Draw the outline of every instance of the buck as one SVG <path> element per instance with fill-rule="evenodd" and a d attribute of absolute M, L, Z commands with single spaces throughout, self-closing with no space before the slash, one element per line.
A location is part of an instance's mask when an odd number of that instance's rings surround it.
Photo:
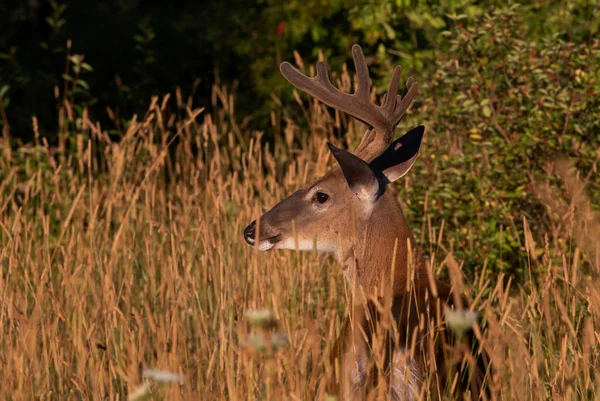
<path fill-rule="evenodd" d="M 416 127 L 395 141 L 394 132 L 420 88 L 412 77 L 407 80 L 403 94 L 397 95 L 401 66 L 395 68 L 386 94 L 379 105 L 371 101 L 371 86 L 368 69 L 360 46 L 354 45 L 352 49 L 357 78 L 355 94 L 347 94 L 340 91 L 330 81 L 325 62 L 317 62 L 315 78 L 307 77 L 287 62 L 281 64 L 280 71 L 291 84 L 327 105 L 352 116 L 369 126 L 356 150 L 352 152 L 327 144 L 337 163 L 327 174 L 287 197 L 262 216 L 258 225 L 255 220 L 244 229 L 244 239 L 261 251 L 277 249 L 313 250 L 335 254 L 354 297 L 349 306 L 350 312 L 332 355 L 341 372 L 338 392 L 343 400 L 366 396 L 368 389 L 385 388 L 395 400 L 412 400 L 424 395 L 437 397 L 446 384 L 456 379 L 448 374 L 453 365 L 461 378 L 465 378 L 464 366 L 450 360 L 441 344 L 452 339 L 450 333 L 444 329 L 443 312 L 461 300 L 448 286 L 433 279 L 417 250 L 414 238 L 395 196 L 385 188 L 406 174 L 417 160 L 424 131 L 423 125 Z M 471 391 L 472 400 L 484 395 L 481 389 L 487 366 L 480 358 L 476 364 L 469 365 L 469 378 L 460 382 Z M 373 363 L 376 352 L 383 352 L 384 365 Z M 425 376 L 426 371 L 433 373 L 433 381 Z"/>

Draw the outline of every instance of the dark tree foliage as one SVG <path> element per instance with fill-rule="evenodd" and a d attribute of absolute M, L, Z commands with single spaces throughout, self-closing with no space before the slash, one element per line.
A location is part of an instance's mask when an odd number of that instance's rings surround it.
<path fill-rule="evenodd" d="M 0 100 L 5 113 L 0 112 L 0 124 L 7 118 L 13 137 L 28 142 L 33 136 L 31 117 L 37 116 L 41 134 L 52 142 L 56 140 L 58 94 L 68 91 L 66 81 L 76 82 L 69 95 L 80 107 L 87 107 L 92 120 L 99 121 L 117 137 L 133 113 L 144 114 L 152 95 L 165 95 L 180 87 L 184 96 L 193 95 L 197 104 L 209 106 L 210 87 L 217 82 L 233 88 L 239 114 L 253 116 L 254 127 L 261 130 L 268 126 L 270 112 L 279 106 L 272 100 L 271 94 L 291 100 L 291 90 L 278 73 L 278 65 L 284 59 L 293 59 L 292 51 L 296 50 L 304 57 L 315 57 L 321 51 L 335 70 L 348 60 L 348 50 L 353 43 L 361 42 L 367 54 L 376 55 L 370 62 L 377 83 L 394 64 L 401 63 L 406 69 L 424 75 L 431 73 L 440 55 L 450 47 L 444 32 L 459 25 L 468 25 L 497 6 L 506 6 L 504 1 L 491 0 L 487 1 L 357 0 L 259 0 L 198 0 L 106 0 L 95 2 L 80 0 L 6 0 L 0 3 Z M 534 39 L 548 33 L 558 33 L 564 40 L 590 40 L 598 29 L 597 6 L 586 0 L 551 1 L 525 1 L 520 11 L 527 34 Z M 87 64 L 81 74 L 73 76 L 70 55 L 84 55 L 75 62 Z"/>
<path fill-rule="evenodd" d="M 9 85 L 7 96 L 11 104 L 7 105 L 12 135 L 26 142 L 32 138 L 31 115 L 37 115 L 42 132 L 51 140 L 56 129 L 57 111 L 54 87 L 62 87 L 68 39 L 72 41 L 71 54 L 84 54 L 86 63 L 93 67 L 93 72 L 85 77 L 86 87 L 81 93 L 93 119 L 108 123 L 107 106 L 113 108 L 119 118 L 129 119 L 133 113 L 144 113 L 151 95 L 171 93 L 178 85 L 188 91 L 195 80 L 199 79 L 199 86 L 196 90 L 199 103 L 207 103 L 216 70 L 229 84 L 234 80 L 250 82 L 248 69 L 244 65 L 244 58 L 231 48 L 236 36 L 241 32 L 248 21 L 254 19 L 262 7 L 255 2 L 246 0 L 193 2 L 180 0 L 162 1 L 142 0 L 70 1 L 61 3 L 44 0 L 34 0 L 27 2 L 8 0 L 0 4 L 0 86 Z M 243 84 L 243 89 L 249 93 L 253 89 Z"/>

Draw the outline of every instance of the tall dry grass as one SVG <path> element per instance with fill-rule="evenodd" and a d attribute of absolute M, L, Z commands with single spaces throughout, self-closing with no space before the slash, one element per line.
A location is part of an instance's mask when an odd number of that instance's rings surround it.
<path fill-rule="evenodd" d="M 319 254 L 284 251 L 259 254 L 243 242 L 243 227 L 281 198 L 326 169 L 330 160 L 324 141 L 333 139 L 331 126 L 349 124 L 348 143 L 355 143 L 361 130 L 339 116 L 332 119 L 313 103 L 304 109 L 312 132 L 302 132 L 291 120 L 282 122 L 282 136 L 273 147 L 264 145 L 259 132 L 247 132 L 235 119 L 232 96 L 223 88 L 214 87 L 212 114 L 193 108 L 190 99 L 154 99 L 144 117 L 132 120 L 119 144 L 111 141 L 109 135 L 85 116 L 77 119 L 64 102 L 60 146 L 52 150 L 37 138 L 37 145 L 12 150 L 6 141 L 2 144 L 0 200 L 0 398 L 9 400 L 86 399 L 122 400 L 141 392 L 153 399 L 184 400 L 253 400 L 257 399 L 314 400 L 327 375 L 333 375 L 328 357 L 346 310 L 346 297 L 340 269 L 333 259 Z M 529 258 L 529 281 L 516 286 L 508 277 L 490 277 L 483 267 L 476 277 L 462 277 L 460 289 L 486 319 L 488 329 L 481 337 L 496 370 L 495 385 L 501 400 L 600 399 L 600 340 L 599 223 L 584 195 L 584 182 L 562 162 L 556 165 L 566 184 L 564 194 L 555 194 L 538 177 L 537 194 L 557 216 L 543 243 L 527 234 L 524 256 Z M 253 344 L 253 329 L 242 318 L 246 310 L 271 308 L 278 322 L 277 333 L 287 336 L 287 345 L 276 351 Z M 436 226 L 427 230 L 439 246 L 430 250 L 429 261 L 436 274 L 460 267 L 444 245 L 443 230 Z M 160 384 L 144 377 L 145 369 L 157 369 L 184 375 L 183 382 Z M 178 113 L 168 112 L 170 102 L 177 106 Z M 280 124 L 281 116 L 273 115 L 273 124 Z"/>

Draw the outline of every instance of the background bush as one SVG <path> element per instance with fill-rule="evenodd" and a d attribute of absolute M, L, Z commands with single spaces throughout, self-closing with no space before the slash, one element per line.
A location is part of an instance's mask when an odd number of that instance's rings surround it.
<path fill-rule="evenodd" d="M 429 129 L 425 149 L 425 166 L 411 175 L 410 199 L 416 212 L 423 211 L 421 203 L 428 202 L 429 217 L 439 226 L 442 220 L 446 223 L 445 230 L 453 239 L 453 251 L 465 258 L 472 270 L 486 261 L 494 270 L 524 273 L 528 262 L 521 257 L 524 246 L 523 217 L 532 223 L 538 244 L 546 241 L 538 234 L 550 230 L 546 213 L 532 193 L 530 185 L 534 179 L 554 175 L 553 164 L 557 157 L 568 157 L 583 175 L 594 206 L 600 205 L 600 182 L 597 166 L 600 155 L 600 40 L 578 43 L 562 40 L 559 34 L 548 34 L 534 40 L 527 35 L 519 7 L 512 7 L 507 10 L 486 15 L 472 28 L 459 28 L 446 34 L 450 44 L 447 53 L 436 61 L 437 69 L 425 83 L 423 104 L 414 111 L 417 120 L 424 120 Z"/>

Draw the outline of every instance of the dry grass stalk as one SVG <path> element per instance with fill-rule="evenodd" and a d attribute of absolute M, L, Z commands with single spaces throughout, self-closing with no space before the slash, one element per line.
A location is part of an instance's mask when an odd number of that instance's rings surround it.
<path fill-rule="evenodd" d="M 152 393 L 171 400 L 313 399 L 326 397 L 321 387 L 325 377 L 338 374 L 328 361 L 333 339 L 338 336 L 346 302 L 342 278 L 336 262 L 311 253 L 279 252 L 257 257 L 256 252 L 244 244 L 241 234 L 244 224 L 260 214 L 261 205 L 271 205 L 326 166 L 322 143 L 330 136 L 333 120 L 313 107 L 308 112 L 315 135 L 300 135 L 303 145 L 290 140 L 270 151 L 261 146 L 260 134 L 245 132 L 235 123 L 232 97 L 223 88 L 215 88 L 215 111 L 211 116 L 189 106 L 180 116 L 170 114 L 166 105 L 174 99 L 154 99 L 146 116 L 131 123 L 122 141 L 116 144 L 96 124 L 84 119 L 77 149 L 59 164 L 51 155 L 53 150 L 42 144 L 31 149 L 26 162 L 19 162 L 4 141 L 0 167 L 5 173 L 0 192 L 0 399 L 124 399 L 139 387 L 146 367 L 186 374 L 182 383 L 154 388 Z M 559 219 L 545 243 L 527 235 L 525 252 L 529 255 L 533 282 L 517 287 L 502 277 L 463 277 L 451 253 L 441 246 L 433 252 L 430 272 L 437 276 L 444 264 L 464 293 L 476 302 L 488 328 L 477 335 L 491 355 L 497 374 L 495 386 L 500 400 L 597 399 L 600 395 L 600 364 L 599 221 L 583 195 L 584 186 L 573 171 L 559 164 L 557 170 L 565 182 L 569 202 L 539 186 L 537 192 Z M 239 345 L 245 332 L 240 321 L 245 309 L 271 308 L 289 345 L 272 354 L 248 358 Z M 444 244 L 443 230 L 431 230 L 431 241 Z M 595 269 L 582 272 L 583 258 Z M 372 399 L 387 398 L 386 391 L 377 391 Z M 251 138 L 244 148 L 240 143 L 240 137 Z M 289 138 L 298 137 L 297 124 Z M 357 128 L 352 135 L 355 140 L 362 132 Z"/>

